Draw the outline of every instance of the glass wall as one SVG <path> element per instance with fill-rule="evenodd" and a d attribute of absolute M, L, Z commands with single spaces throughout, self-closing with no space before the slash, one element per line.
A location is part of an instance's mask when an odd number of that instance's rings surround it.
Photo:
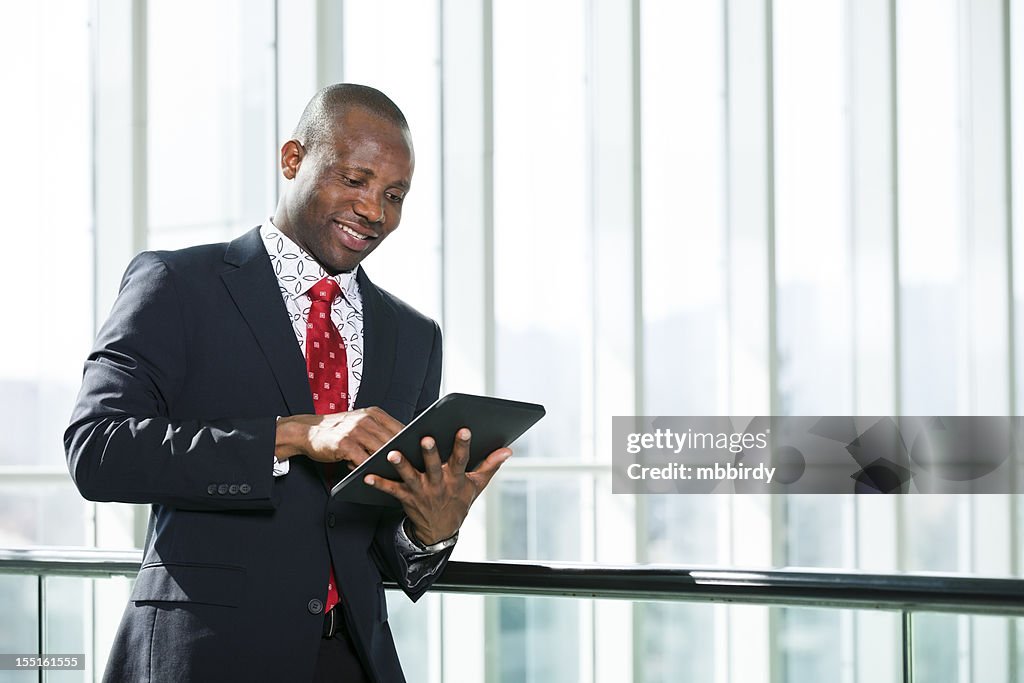
<path fill-rule="evenodd" d="M 274 37 L 275 3 L 271 0 L 215 2 L 192 1 L 147 3 L 146 77 L 147 231 L 147 247 L 163 249 L 227 240 L 263 222 L 273 212 L 276 198 L 276 173 Z"/>
<path fill-rule="evenodd" d="M 1020 575 L 1022 513 L 1015 497 L 698 496 L 636 498 L 610 495 L 608 433 L 615 414 L 1014 414 L 1021 394 L 1021 200 L 1024 196 L 1024 13 L 1019 4 L 968 0 L 781 0 L 501 2 L 490 0 L 178 3 L 53 0 L 3 6 L 6 64 L 0 79 L 9 98 L 0 122 L 20 154 L 0 172 L 8 224 L 2 281 L 9 291 L 61 287 L 59 335 L 18 319 L 34 295 L 7 297 L 0 398 L 13 426 L 0 452 L 0 535 L 5 545 L 139 543 L 145 508 L 86 505 L 67 481 L 60 440 L 97 318 L 103 319 L 127 259 L 136 251 L 228 239 L 266 219 L 277 203 L 278 153 L 307 97 L 319 86 L 340 79 L 376 84 L 395 99 L 411 120 L 418 170 L 401 229 L 365 266 L 376 281 L 440 321 L 446 334 L 446 390 L 481 392 L 544 403 L 549 415 L 525 438 L 468 521 L 454 559 L 827 567 Z M 393 624 L 411 680 L 883 681 L 896 667 L 895 620 L 859 613 L 437 595 L 413 608 L 391 595 Z M 1020 646 L 1015 621 L 949 617 L 922 623 L 919 680 L 1010 680 Z M 101 646 L 121 607 L 81 613 Z M 19 586 L 5 581 L 0 599 L 18 614 Z"/>
<path fill-rule="evenodd" d="M 0 92 L 5 93 L 0 122 L 10 156 L 0 171 L 0 195 L 3 199 L 3 266 L 0 270 L 0 284 L 7 294 L 0 305 L 4 322 L 0 342 L 0 407 L 6 419 L 5 437 L 0 445 L 0 544 L 5 546 L 52 545 L 84 545 L 92 543 L 90 510 L 67 477 L 61 438 L 77 392 L 82 362 L 92 340 L 93 295 L 92 131 L 89 13 L 88 0 L 64 0 L 44 3 L 4 3 L 0 8 L 0 22 L 8 29 L 0 47 Z M 34 577 L 6 576 L 0 582 L 0 652 L 34 652 L 37 625 Z M 85 605 L 82 599 L 69 601 L 63 613 L 73 631 L 85 622 Z M 27 680 L 20 672 L 0 672 L 0 681 Z"/>
<path fill-rule="evenodd" d="M 0 173 L 4 202 L 4 251 L 3 286 L 9 294 L 4 300 L 4 333 L 0 340 L 0 403 L 12 426 L 0 447 L 0 466 L 11 468 L 21 476 L 63 467 L 61 438 L 76 392 L 82 362 L 92 339 L 93 222 L 92 201 L 91 78 L 89 68 L 88 2 L 71 1 L 5 5 L 0 11 L 4 25 L 17 28 L 0 48 L 6 64 L 24 63 L 31 68 L 3 69 L 0 79 L 6 102 L 0 114 L 0 123 L 10 144 L 19 146 Z M 84 541 L 83 528 L 69 536 L 52 525 L 20 523 L 35 516 L 36 502 L 53 494 L 40 489 L 36 495 L 26 490 L 17 503 L 4 495 L 8 514 L 0 515 L 0 535 L 6 544 Z M 46 319 L 32 312 L 43 300 L 54 304 L 55 325 L 39 324 Z"/>

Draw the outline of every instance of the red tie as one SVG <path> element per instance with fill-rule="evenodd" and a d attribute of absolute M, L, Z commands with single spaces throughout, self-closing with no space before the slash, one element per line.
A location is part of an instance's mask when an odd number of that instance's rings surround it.
<path fill-rule="evenodd" d="M 306 355 L 308 375 L 315 411 L 318 415 L 347 411 L 349 407 L 347 356 L 343 338 L 331 319 L 331 305 L 341 294 L 340 286 L 333 278 L 325 277 L 313 286 L 308 293 L 311 300 L 306 333 Z M 334 569 L 331 564 L 325 613 L 335 606 L 340 601 Z M 329 481 L 333 484 L 333 466 L 327 469 Z"/>

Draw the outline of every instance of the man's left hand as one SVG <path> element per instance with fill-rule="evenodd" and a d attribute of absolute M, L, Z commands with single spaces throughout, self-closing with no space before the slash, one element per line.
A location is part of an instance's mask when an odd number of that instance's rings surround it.
<path fill-rule="evenodd" d="M 509 448 L 501 448 L 491 453 L 472 472 L 466 472 L 470 451 L 470 430 L 464 427 L 457 432 L 451 456 L 447 462 L 442 464 L 433 438 L 428 436 L 421 439 L 421 445 L 425 471 L 420 473 L 398 450 L 388 453 L 388 458 L 403 481 L 394 482 L 379 476 L 367 475 L 364 482 L 398 499 L 411 523 L 416 537 L 425 545 L 432 545 L 453 536 L 460 528 L 471 506 L 499 468 L 513 454 Z"/>

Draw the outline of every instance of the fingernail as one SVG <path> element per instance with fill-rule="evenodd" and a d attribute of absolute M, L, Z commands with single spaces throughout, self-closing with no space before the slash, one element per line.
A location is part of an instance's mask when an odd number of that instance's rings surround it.
<path fill-rule="evenodd" d="M 388 461 L 394 464 L 400 463 L 401 458 L 400 454 L 396 452 L 390 452 L 387 457 Z"/>
<path fill-rule="evenodd" d="M 464 428 L 460 433 L 460 436 L 459 434 L 461 440 L 466 441 L 470 440 L 471 436 L 471 434 L 469 430 Z"/>
<path fill-rule="evenodd" d="M 364 478 L 364 482 L 369 485 L 374 485 L 375 483 L 375 478 L 371 475 L 369 475 Z"/>
<path fill-rule="evenodd" d="M 433 439 L 427 436 L 422 443 L 422 447 L 429 450 L 435 448 L 435 443 Z"/>

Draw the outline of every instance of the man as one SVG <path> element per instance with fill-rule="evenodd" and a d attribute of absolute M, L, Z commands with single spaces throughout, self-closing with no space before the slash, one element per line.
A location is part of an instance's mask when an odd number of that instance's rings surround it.
<path fill-rule="evenodd" d="M 420 474 L 397 453 L 388 454 L 403 478 L 399 483 L 368 476 L 366 482 L 398 498 L 402 511 L 330 501 L 330 484 L 365 459 L 438 397 L 442 362 L 438 325 L 371 283 L 359 263 L 398 227 L 415 166 L 409 130 L 402 112 L 383 93 L 364 86 L 342 84 L 325 88 L 311 100 L 280 156 L 285 187 L 272 221 L 229 243 L 138 255 L 127 269 L 118 298 L 86 364 L 82 389 L 65 438 L 70 471 L 81 493 L 90 500 L 153 504 L 143 562 L 109 659 L 105 679 L 115 681 L 216 681 L 404 680 L 388 625 L 381 575 L 394 578 L 415 601 L 442 570 L 470 506 L 511 451 L 495 451 L 472 473 L 465 472 L 470 432 L 460 429 L 449 464 L 441 465 L 432 439 L 422 440 L 426 471 Z"/>

